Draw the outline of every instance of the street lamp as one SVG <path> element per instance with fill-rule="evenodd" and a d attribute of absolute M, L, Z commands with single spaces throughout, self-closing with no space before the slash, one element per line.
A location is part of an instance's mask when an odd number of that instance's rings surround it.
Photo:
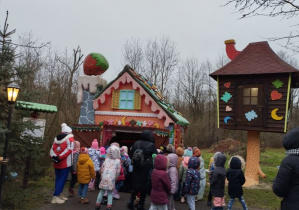
<path fill-rule="evenodd" d="M 15 83 L 12 83 L 7 86 L 7 94 L 9 106 L 9 110 L 7 124 L 7 129 L 10 130 L 10 126 L 12 113 L 13 105 L 16 101 L 19 91 L 20 87 Z M 6 135 L 4 149 L 2 164 L 1 169 L 0 188 L 0 209 L 2 209 L 2 187 L 4 184 L 5 176 L 7 161 L 7 152 L 8 144 L 10 137 L 10 132 L 8 132 L 4 135 Z"/>

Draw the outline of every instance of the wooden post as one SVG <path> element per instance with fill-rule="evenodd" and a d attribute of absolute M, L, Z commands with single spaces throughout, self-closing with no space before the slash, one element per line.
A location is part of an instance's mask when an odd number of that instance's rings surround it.
<path fill-rule="evenodd" d="M 246 181 L 244 186 L 249 186 L 258 185 L 259 183 L 259 175 L 263 178 L 267 177 L 266 176 L 262 171 L 259 164 L 260 160 L 260 131 L 248 131 L 247 136 L 247 153 L 246 164 L 245 175 Z"/>

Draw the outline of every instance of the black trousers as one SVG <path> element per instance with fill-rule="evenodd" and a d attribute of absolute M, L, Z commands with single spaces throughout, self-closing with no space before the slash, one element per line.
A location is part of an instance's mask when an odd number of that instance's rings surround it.
<path fill-rule="evenodd" d="M 212 197 L 211 188 L 210 186 L 208 197 L 208 201 L 212 201 Z"/>
<path fill-rule="evenodd" d="M 75 185 L 77 181 L 77 174 L 73 174 L 71 171 L 71 179 L 70 184 L 70 188 L 74 188 Z"/>

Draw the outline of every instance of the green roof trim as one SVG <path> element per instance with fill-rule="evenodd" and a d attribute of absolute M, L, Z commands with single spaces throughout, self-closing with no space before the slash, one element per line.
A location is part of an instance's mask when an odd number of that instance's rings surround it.
<path fill-rule="evenodd" d="M 27 110 L 41 112 L 52 113 L 57 112 L 57 107 L 53 105 L 50 105 L 37 103 L 22 101 L 16 101 L 15 107 L 16 109 Z"/>

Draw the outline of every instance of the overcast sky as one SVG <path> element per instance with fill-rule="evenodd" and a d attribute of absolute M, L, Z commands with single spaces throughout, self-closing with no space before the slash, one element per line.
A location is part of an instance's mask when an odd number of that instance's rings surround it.
<path fill-rule="evenodd" d="M 222 7 L 224 0 L 141 0 L 0 0 L 0 26 L 2 30 L 7 10 L 9 11 L 9 19 L 10 29 L 16 29 L 16 35 L 32 32 L 35 38 L 39 38 L 40 42 L 51 42 L 54 48 L 62 51 L 67 49 L 71 50 L 80 46 L 85 56 L 91 52 L 98 52 L 104 55 L 109 62 L 110 68 L 102 76 L 109 81 L 115 78 L 115 75 L 123 69 L 121 51 L 126 41 L 132 38 L 138 38 L 144 43 L 149 39 L 161 38 L 165 35 L 175 42 L 182 58 L 193 57 L 197 58 L 201 61 L 208 59 L 213 63 L 219 55 L 225 52 L 224 41 L 228 39 L 236 39 L 236 49 L 242 51 L 250 42 L 266 41 L 270 37 L 285 36 L 291 30 L 290 26 L 296 24 L 296 17 L 288 20 L 279 18 L 257 17 L 239 20 L 240 14 L 236 13 L 233 6 Z M 271 48 L 276 52 L 284 49 L 275 42 L 269 42 Z"/>

